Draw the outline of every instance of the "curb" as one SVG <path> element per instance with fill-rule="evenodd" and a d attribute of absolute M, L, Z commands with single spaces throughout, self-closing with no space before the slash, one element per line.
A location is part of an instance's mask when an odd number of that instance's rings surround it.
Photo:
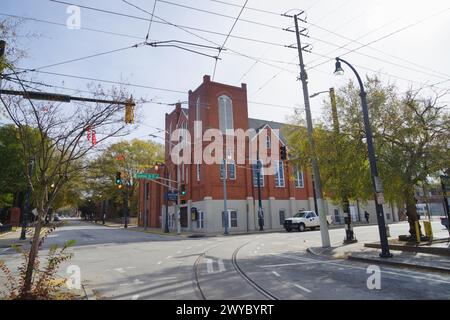
<path fill-rule="evenodd" d="M 444 256 L 450 256 L 450 250 L 446 248 L 437 248 L 421 246 L 409 246 L 403 245 L 389 244 L 390 249 L 399 251 L 408 252 L 421 253 L 437 255 Z M 382 246 L 377 243 L 368 243 L 364 244 L 365 247 L 370 248 L 380 249 L 381 247 Z"/>
<path fill-rule="evenodd" d="M 357 257 L 350 254 L 345 259 L 350 260 L 374 264 L 374 263 L 387 265 L 399 267 L 404 267 L 412 269 L 422 270 L 450 274 L 450 269 L 446 268 L 442 268 L 433 266 L 421 265 L 407 263 L 394 261 L 390 260 L 381 260 L 374 258 Z M 318 256 L 324 256 L 323 252 L 327 251 L 330 248 L 326 248 L 320 253 L 309 247 L 305 250 L 309 253 Z"/>
<path fill-rule="evenodd" d="M 395 266 L 400 267 L 404 267 L 412 269 L 422 270 L 435 272 L 444 273 L 450 274 L 450 269 L 445 268 L 441 268 L 433 266 L 420 265 L 394 261 L 373 259 L 371 258 L 357 257 L 349 255 L 347 259 L 350 260 L 369 263 L 374 263 Z"/>
<path fill-rule="evenodd" d="M 85 287 L 87 286 L 82 284 L 83 291 L 85 294 L 85 296 L 83 300 L 96 300 L 95 296 L 92 290 L 92 289 Z"/>

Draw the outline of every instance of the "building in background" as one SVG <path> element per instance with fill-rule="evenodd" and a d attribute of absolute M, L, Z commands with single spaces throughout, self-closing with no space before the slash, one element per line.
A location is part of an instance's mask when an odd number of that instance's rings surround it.
<path fill-rule="evenodd" d="M 173 112 L 166 114 L 165 165 L 158 168 L 160 176 L 164 177 L 170 181 L 179 181 L 186 187 L 186 195 L 181 198 L 180 215 L 181 230 L 203 233 L 223 232 L 225 226 L 222 213 L 224 209 L 224 190 L 221 175 L 221 164 L 207 164 L 202 161 L 198 163 L 194 162 L 194 147 L 191 148 L 190 163 L 183 163 L 177 167 L 170 158 L 170 152 L 173 145 L 169 138 L 176 129 L 188 129 L 192 141 L 188 141 L 187 137 L 181 137 L 181 143 L 190 143 L 197 138 L 194 134 L 194 121 L 202 121 L 201 135 L 210 128 L 220 129 L 225 137 L 226 130 L 254 129 L 258 132 L 267 131 L 267 144 L 269 155 L 271 143 L 269 131 L 276 129 L 280 130 L 276 137 L 283 146 L 286 142 L 281 132 L 281 128 L 286 124 L 264 120 L 248 118 L 247 92 L 246 83 L 238 87 L 212 82 L 207 74 L 203 78 L 203 82 L 195 91 L 189 91 L 189 101 L 187 110 L 178 104 Z M 275 164 L 276 175 L 261 175 L 261 194 L 264 217 L 264 230 L 278 230 L 283 228 L 284 219 L 290 217 L 299 210 L 314 210 L 314 196 L 311 174 L 302 168 L 295 167 L 288 161 L 280 161 Z M 236 149 L 232 160 L 227 160 L 227 194 L 228 224 L 230 232 L 238 232 L 258 230 L 258 181 L 254 163 L 249 158 L 248 140 L 246 143 L 245 165 L 236 164 Z M 149 227 L 164 227 L 166 213 L 164 195 L 166 188 L 156 183 L 141 180 L 139 188 L 139 226 L 144 224 L 144 188 L 148 185 L 149 190 L 146 207 Z M 356 202 L 351 208 L 354 221 L 364 221 L 364 210 L 370 211 L 370 222 L 376 222 L 375 206 L 369 202 L 366 207 Z M 327 202 L 326 209 L 336 223 L 343 223 L 343 210 L 339 207 Z M 168 213 L 170 230 L 176 228 L 176 216 L 174 203 L 169 203 Z M 387 223 L 395 220 L 391 210 L 387 205 L 385 209 Z M 211 142 L 201 142 L 202 154 L 204 149 Z M 230 152 L 224 148 L 224 154 Z M 193 210 L 198 214 L 192 215 Z"/>

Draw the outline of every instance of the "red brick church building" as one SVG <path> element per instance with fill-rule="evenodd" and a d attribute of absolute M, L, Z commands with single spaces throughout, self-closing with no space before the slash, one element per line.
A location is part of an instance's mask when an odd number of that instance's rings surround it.
<path fill-rule="evenodd" d="M 194 139 L 194 121 L 202 121 L 202 134 L 207 130 L 213 128 L 220 129 L 225 136 L 228 129 L 244 129 L 267 130 L 281 129 L 285 124 L 265 120 L 248 118 L 247 93 L 246 83 L 239 87 L 213 82 L 208 75 L 204 75 L 202 84 L 195 91 L 189 91 L 189 101 L 187 110 L 177 103 L 175 110 L 166 115 L 165 122 L 166 139 L 165 146 L 165 164 L 158 167 L 158 173 L 165 179 L 158 182 L 171 183 L 175 190 L 175 181 L 180 181 L 185 187 L 186 195 L 180 198 L 180 222 L 181 230 L 202 233 L 215 233 L 224 231 L 224 221 L 222 213 L 224 209 L 224 191 L 220 164 L 207 164 L 202 161 L 198 163 L 194 162 L 194 148 L 191 148 L 190 162 L 176 166 L 169 155 L 173 145 L 169 138 L 176 129 L 183 128 L 188 130 L 192 139 Z M 261 194 L 264 217 L 264 229 L 281 229 L 284 219 L 291 216 L 301 209 L 314 210 L 314 199 L 311 175 L 292 165 L 289 161 L 278 161 L 276 174 L 260 176 Z M 237 232 L 258 230 L 258 199 L 257 176 L 253 161 L 247 160 L 244 166 L 235 164 L 235 158 L 227 163 L 227 194 L 228 224 L 230 232 Z M 165 223 L 166 209 L 164 195 L 167 188 L 154 182 L 141 180 L 139 191 L 139 225 L 144 226 L 144 208 L 147 208 L 147 223 L 149 227 L 164 227 Z M 168 223 L 171 230 L 177 229 L 175 203 L 168 202 Z M 327 213 L 332 215 L 335 222 L 342 214 L 342 209 L 326 202 Z M 353 205 L 354 220 L 358 220 L 360 208 L 358 203 L 358 215 L 355 214 L 357 208 Z M 281 146 L 286 143 L 280 130 L 278 137 Z M 144 199 L 144 187 L 148 188 L 148 198 Z M 202 142 L 201 149 L 205 148 L 210 142 Z M 194 210 L 197 214 L 191 215 Z"/>

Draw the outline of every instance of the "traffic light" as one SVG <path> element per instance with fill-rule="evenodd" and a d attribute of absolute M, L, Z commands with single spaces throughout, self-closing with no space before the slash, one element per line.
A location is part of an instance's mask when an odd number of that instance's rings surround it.
<path fill-rule="evenodd" d="M 116 177 L 115 181 L 116 185 L 120 186 L 119 187 L 120 189 L 122 185 L 122 181 L 121 172 L 116 172 Z"/>
<path fill-rule="evenodd" d="M 283 160 L 287 160 L 287 147 L 285 146 L 280 146 L 280 159 Z"/>
<path fill-rule="evenodd" d="M 185 184 L 181 184 L 180 189 L 180 194 L 181 196 L 185 196 L 186 194 L 186 186 Z"/>
<path fill-rule="evenodd" d="M 133 99 L 131 95 L 130 99 L 127 99 L 125 107 L 125 123 L 128 124 L 133 124 L 134 122 L 134 110 L 135 104 L 133 101 Z"/>

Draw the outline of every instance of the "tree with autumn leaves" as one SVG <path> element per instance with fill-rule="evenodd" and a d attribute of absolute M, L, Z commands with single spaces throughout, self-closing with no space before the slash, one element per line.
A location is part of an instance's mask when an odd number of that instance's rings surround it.
<path fill-rule="evenodd" d="M 423 97 L 425 90 L 411 90 L 401 94 L 395 85 L 382 83 L 377 77 L 368 77 L 365 83 L 368 104 L 380 176 L 383 182 L 386 201 L 405 209 L 412 215 L 417 215 L 416 208 L 415 190 L 450 167 L 450 117 L 447 107 L 440 101 L 445 92 L 435 93 Z M 358 87 L 357 89 L 352 81 L 337 91 L 336 99 L 339 123 L 339 134 L 333 130 L 330 102 L 325 101 L 323 120 L 315 124 L 314 136 L 316 145 L 316 153 L 319 163 L 325 196 L 342 205 L 343 199 L 362 200 L 373 199 L 374 194 L 371 182 L 364 128 Z M 292 125 L 287 128 L 286 132 L 293 157 L 303 165 L 308 165 L 312 154 L 299 110 L 291 120 Z"/>

